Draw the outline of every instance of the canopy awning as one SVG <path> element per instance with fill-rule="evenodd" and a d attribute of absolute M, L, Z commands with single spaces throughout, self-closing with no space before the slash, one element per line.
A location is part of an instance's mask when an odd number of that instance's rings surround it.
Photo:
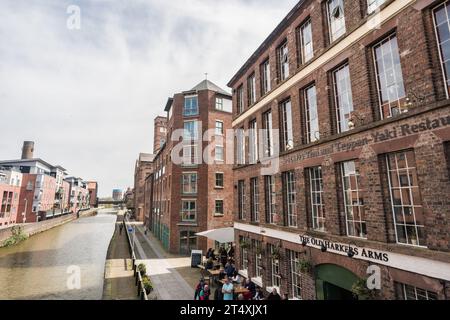
<path fill-rule="evenodd" d="M 225 227 L 227 228 L 214 229 L 196 233 L 196 235 L 203 236 L 221 243 L 225 243 L 234 242 L 234 228 L 232 227 Z"/>

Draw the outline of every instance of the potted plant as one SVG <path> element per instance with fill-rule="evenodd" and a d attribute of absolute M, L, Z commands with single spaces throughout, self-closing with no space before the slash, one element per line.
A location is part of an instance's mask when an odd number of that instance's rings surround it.
<path fill-rule="evenodd" d="M 280 253 L 280 248 L 278 247 L 274 247 L 272 251 L 271 255 L 273 259 L 279 259 L 281 254 Z"/>
<path fill-rule="evenodd" d="M 312 265 L 310 261 L 305 259 L 300 259 L 297 264 L 298 269 L 303 273 L 307 273 L 311 271 L 312 269 Z"/>
<path fill-rule="evenodd" d="M 264 255 L 264 251 L 262 247 L 263 246 L 257 246 L 256 249 L 256 254 L 259 255 Z"/>
<path fill-rule="evenodd" d="M 142 280 L 143 287 L 147 295 L 153 290 L 153 287 L 151 282 L 149 278 L 147 277 L 149 276 L 144 276 Z"/>
<path fill-rule="evenodd" d="M 248 249 L 250 248 L 250 244 L 249 241 L 245 240 L 241 240 L 240 243 L 240 247 L 243 249 Z"/>
<path fill-rule="evenodd" d="M 146 265 L 142 263 L 141 262 L 138 266 L 138 270 L 142 277 L 146 275 Z"/>
<path fill-rule="evenodd" d="M 367 279 L 360 279 L 354 283 L 351 290 L 354 295 L 358 297 L 358 299 L 363 300 L 374 299 L 374 298 L 376 294 L 375 290 L 371 290 L 367 287 L 366 282 L 367 284 Z"/>

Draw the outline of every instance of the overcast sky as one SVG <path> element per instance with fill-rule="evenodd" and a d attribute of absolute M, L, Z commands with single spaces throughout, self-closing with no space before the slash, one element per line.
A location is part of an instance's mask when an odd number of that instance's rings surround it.
<path fill-rule="evenodd" d="M 203 79 L 206 71 L 209 79 L 225 89 L 228 81 L 295 4 L 296 0 L 59 0 L 1 0 L 0 27 L 0 159 L 20 159 L 22 140 L 35 140 L 35 156 L 66 168 L 70 174 L 99 182 L 99 196 L 110 196 L 113 188 L 125 188 L 133 185 L 134 164 L 139 152 L 152 152 L 153 120 L 156 115 L 164 115 L 163 110 L 167 97 L 176 92 L 190 89 Z M 67 7 L 77 5 L 81 10 L 81 29 L 67 29 Z"/>

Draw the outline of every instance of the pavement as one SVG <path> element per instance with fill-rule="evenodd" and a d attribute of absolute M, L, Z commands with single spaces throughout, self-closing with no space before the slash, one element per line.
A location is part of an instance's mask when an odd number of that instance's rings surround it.
<path fill-rule="evenodd" d="M 135 280 L 132 265 L 131 255 L 130 255 L 127 237 L 125 229 L 120 235 L 119 226 L 123 220 L 123 213 L 119 212 L 116 223 L 116 227 L 108 249 L 107 258 L 105 265 L 105 275 L 103 295 L 103 300 L 135 300 L 139 298 L 137 295 L 137 288 L 135 285 Z"/>
<path fill-rule="evenodd" d="M 165 251 L 158 240 L 149 232 L 145 235 L 143 224 L 133 223 L 136 227 L 135 252 L 137 259 L 136 264 L 144 263 L 154 288 L 154 292 L 159 300 L 193 300 L 194 296 L 194 288 L 199 279 L 200 275 L 199 270 L 190 267 L 190 257 L 179 256 L 170 254 Z"/>

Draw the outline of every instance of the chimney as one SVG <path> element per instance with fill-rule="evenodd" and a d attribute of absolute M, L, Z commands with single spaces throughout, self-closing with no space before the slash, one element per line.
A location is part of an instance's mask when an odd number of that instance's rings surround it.
<path fill-rule="evenodd" d="M 34 142 L 32 141 L 24 141 L 22 151 L 22 155 L 21 159 L 33 159 L 34 147 Z"/>

